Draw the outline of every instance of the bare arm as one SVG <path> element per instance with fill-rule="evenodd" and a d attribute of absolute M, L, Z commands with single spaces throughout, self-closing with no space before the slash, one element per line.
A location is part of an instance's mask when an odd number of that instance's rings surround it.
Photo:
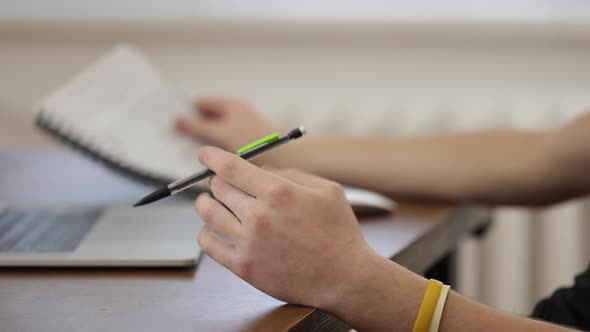
<path fill-rule="evenodd" d="M 534 197 L 539 193 L 529 189 L 543 177 L 544 170 L 540 169 L 544 152 L 542 147 L 546 138 L 546 134 L 511 131 L 472 133 L 407 139 L 314 138 L 310 138 L 288 147 L 268 161 L 281 166 L 291 165 L 340 182 L 398 195 L 423 197 L 452 200 L 475 200 L 498 203 L 533 201 L 542 197 Z"/>
<path fill-rule="evenodd" d="M 298 168 L 336 181 L 397 195 L 452 200 L 472 200 L 486 203 L 507 204 L 543 205 L 558 202 L 590 191 L 590 153 L 590 113 L 563 128 L 536 132 L 517 130 L 499 130 L 407 139 L 389 139 L 311 136 L 263 156 L 259 162 L 281 167 Z M 225 99 L 207 100 L 202 109 L 215 112 L 216 116 L 203 119 L 184 120 L 185 131 L 232 149 L 257 136 L 263 136 L 273 129 L 244 103 Z M 256 127 L 257 132 L 243 132 L 244 123 L 263 124 Z"/>
<path fill-rule="evenodd" d="M 341 299 L 335 304 L 324 309 L 343 319 L 360 331 L 411 331 L 415 319 L 426 288 L 427 281 L 390 261 L 380 258 L 373 261 L 365 260 L 366 268 L 372 271 L 370 277 L 360 277 L 357 282 L 350 282 L 352 292 L 343 294 Z M 488 332 L 507 331 L 519 331 L 558 332 L 575 331 L 572 329 L 506 313 L 491 307 L 478 303 L 451 291 L 448 296 L 439 328 L 439 332 L 468 331 Z"/>
<path fill-rule="evenodd" d="M 340 182 L 398 195 L 453 200 L 469 200 L 497 204 L 543 205 L 558 202 L 590 191 L 590 177 L 583 165 L 588 165 L 586 147 L 590 147 L 590 137 L 580 140 L 572 139 L 584 128 L 590 133 L 590 115 L 576 123 L 558 130 L 531 132 L 515 130 L 501 130 L 407 139 L 311 138 L 290 146 L 270 157 L 267 161 L 281 167 L 296 167 Z"/>

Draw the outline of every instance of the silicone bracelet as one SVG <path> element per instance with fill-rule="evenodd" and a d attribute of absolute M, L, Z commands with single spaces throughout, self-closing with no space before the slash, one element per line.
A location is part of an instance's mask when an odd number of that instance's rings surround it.
<path fill-rule="evenodd" d="M 450 287 L 449 285 L 443 285 L 438 299 L 436 307 L 433 314 L 432 319 L 430 323 L 429 332 L 438 332 L 440 323 L 442 316 L 447 297 Z"/>
<path fill-rule="evenodd" d="M 430 279 L 423 298 L 415 323 L 412 332 L 428 332 L 429 328 L 438 300 L 443 285 L 439 280 Z"/>

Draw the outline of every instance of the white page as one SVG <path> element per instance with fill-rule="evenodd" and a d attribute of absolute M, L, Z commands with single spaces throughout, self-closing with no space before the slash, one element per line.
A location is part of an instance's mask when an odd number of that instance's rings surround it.
<path fill-rule="evenodd" d="M 169 83 L 164 81 L 153 66 L 132 47 L 120 46 L 111 51 L 63 87 L 42 102 L 43 115 L 48 121 L 65 132 L 69 137 L 82 142 L 83 146 L 96 149 L 121 166 L 138 170 L 153 176 L 174 180 L 196 172 L 204 168 L 198 164 L 196 157 L 199 146 L 196 141 L 175 131 L 173 121 L 178 114 L 191 114 L 190 102 L 174 90 Z"/>

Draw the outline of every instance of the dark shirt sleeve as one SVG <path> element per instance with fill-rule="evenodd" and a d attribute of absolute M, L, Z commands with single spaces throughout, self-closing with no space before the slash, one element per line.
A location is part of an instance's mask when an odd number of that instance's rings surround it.
<path fill-rule="evenodd" d="M 577 276 L 573 286 L 559 289 L 553 293 L 550 297 L 539 302 L 535 307 L 532 316 L 534 318 L 539 319 L 558 324 L 565 325 L 579 329 L 590 330 L 590 266 L 585 272 Z"/>

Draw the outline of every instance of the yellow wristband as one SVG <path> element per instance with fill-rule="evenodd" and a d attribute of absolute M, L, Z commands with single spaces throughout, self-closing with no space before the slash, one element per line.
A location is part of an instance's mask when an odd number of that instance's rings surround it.
<path fill-rule="evenodd" d="M 440 323 L 442 316 L 447 297 L 450 287 L 449 285 L 443 285 L 438 299 L 437 304 L 432 317 L 429 329 L 429 332 L 438 332 Z"/>
<path fill-rule="evenodd" d="M 430 279 L 423 298 L 412 332 L 428 332 L 429 328 L 438 300 L 443 284 L 439 281 L 432 279 Z"/>

